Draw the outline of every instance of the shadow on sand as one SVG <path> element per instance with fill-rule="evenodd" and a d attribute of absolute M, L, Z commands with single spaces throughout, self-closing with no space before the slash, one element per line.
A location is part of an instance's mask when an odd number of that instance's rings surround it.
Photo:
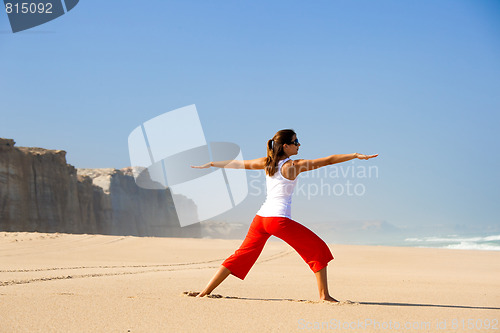
<path fill-rule="evenodd" d="M 451 305 L 429 304 L 401 303 L 385 302 L 359 302 L 359 304 L 364 305 L 368 305 L 391 306 L 399 306 L 404 307 L 402 306 L 413 307 L 432 307 L 445 308 L 466 309 L 472 309 L 495 310 L 500 310 L 500 308 L 496 307 L 469 306 L 463 305 Z"/>
<path fill-rule="evenodd" d="M 359 302 L 347 300 L 341 301 L 338 303 L 334 303 L 323 301 L 300 300 L 298 299 L 270 298 L 251 298 L 247 297 L 225 296 L 218 294 L 213 294 L 205 296 L 208 298 L 216 298 L 233 299 L 253 301 L 286 301 L 306 303 L 327 303 L 335 305 L 348 305 L 346 304 L 355 305 L 369 305 L 388 306 L 411 307 L 433 307 L 442 308 L 465 309 L 497 310 L 500 310 L 499 307 L 476 306 L 458 305 L 452 305 L 430 304 L 408 303 L 384 302 Z M 184 295 L 194 297 L 200 292 L 183 292 Z"/>

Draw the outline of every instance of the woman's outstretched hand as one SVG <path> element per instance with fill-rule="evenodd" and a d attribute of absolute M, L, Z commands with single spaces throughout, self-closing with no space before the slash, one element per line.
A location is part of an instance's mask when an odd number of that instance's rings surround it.
<path fill-rule="evenodd" d="M 209 168 L 213 165 L 210 164 L 213 162 L 208 162 L 208 163 L 198 166 L 191 166 L 191 168 L 196 168 L 200 169 Z"/>
<path fill-rule="evenodd" d="M 356 153 L 356 158 L 366 160 L 373 158 L 378 156 L 378 154 L 371 155 L 367 155 Z"/>

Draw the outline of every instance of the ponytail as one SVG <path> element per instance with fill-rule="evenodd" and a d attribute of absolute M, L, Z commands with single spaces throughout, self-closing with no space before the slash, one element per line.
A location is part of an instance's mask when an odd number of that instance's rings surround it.
<path fill-rule="evenodd" d="M 292 141 L 292 138 L 295 133 L 292 129 L 288 129 L 278 131 L 272 139 L 268 140 L 267 145 L 267 154 L 265 166 L 265 170 L 267 175 L 272 176 L 276 173 L 277 164 L 285 155 L 283 148 L 283 145 Z"/>
<path fill-rule="evenodd" d="M 277 145 L 277 144 L 274 143 L 274 139 L 270 139 L 267 143 L 267 154 L 265 166 L 265 170 L 267 175 L 272 176 L 276 171 L 276 164 L 277 166 L 276 159 L 276 154 L 277 156 L 275 149 Z"/>

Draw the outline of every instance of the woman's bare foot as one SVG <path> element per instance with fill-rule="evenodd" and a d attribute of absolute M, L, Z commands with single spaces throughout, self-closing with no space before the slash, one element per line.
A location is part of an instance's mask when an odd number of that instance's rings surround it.
<path fill-rule="evenodd" d="M 208 293 L 205 291 L 200 292 L 194 291 L 186 291 L 182 293 L 184 294 L 191 297 L 205 297 L 205 296 L 209 298 L 222 298 L 225 297 L 219 294 L 212 294 Z"/>
<path fill-rule="evenodd" d="M 329 296 L 321 297 L 320 299 L 325 301 L 329 301 L 334 303 L 338 303 L 339 301 L 328 295 Z"/>

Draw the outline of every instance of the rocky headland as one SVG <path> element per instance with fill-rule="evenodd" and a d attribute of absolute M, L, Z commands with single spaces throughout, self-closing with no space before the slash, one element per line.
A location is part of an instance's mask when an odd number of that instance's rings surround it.
<path fill-rule="evenodd" d="M 175 210 L 171 193 L 168 188 L 159 190 L 143 189 L 136 185 L 131 168 L 117 169 L 78 169 L 66 162 L 66 151 L 29 147 L 16 147 L 13 139 L 0 139 L 0 231 L 54 232 L 144 236 L 201 237 L 200 223 L 181 228 Z"/>

